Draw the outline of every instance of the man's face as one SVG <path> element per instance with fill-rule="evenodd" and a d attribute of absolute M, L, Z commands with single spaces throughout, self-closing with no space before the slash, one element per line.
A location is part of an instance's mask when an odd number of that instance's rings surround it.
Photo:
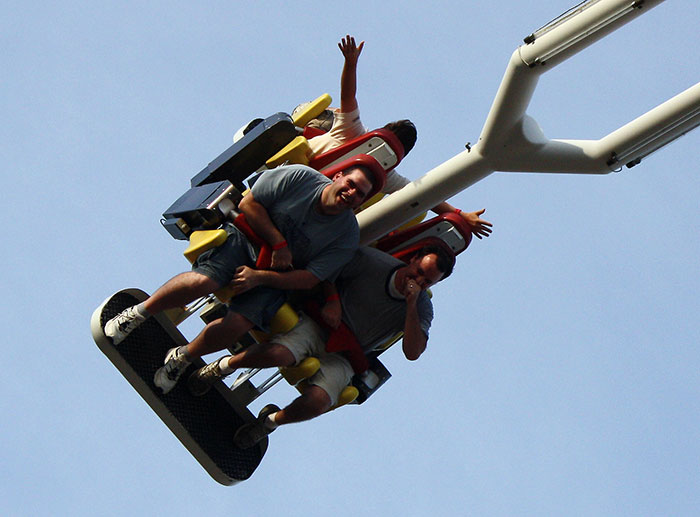
<path fill-rule="evenodd" d="M 359 207 L 364 201 L 367 195 L 372 190 L 372 184 L 364 173 L 359 169 L 353 169 L 344 175 L 340 172 L 333 177 L 333 183 L 330 189 L 327 203 L 324 208 L 328 212 L 337 213 L 347 209 L 353 209 Z"/>
<path fill-rule="evenodd" d="M 439 269 L 437 265 L 437 256 L 434 254 L 429 254 L 419 258 L 414 257 L 410 260 L 409 264 L 400 270 L 402 272 L 399 289 L 404 295 L 406 288 L 410 282 L 414 282 L 423 290 L 427 289 L 438 282 L 442 279 L 443 273 Z"/>

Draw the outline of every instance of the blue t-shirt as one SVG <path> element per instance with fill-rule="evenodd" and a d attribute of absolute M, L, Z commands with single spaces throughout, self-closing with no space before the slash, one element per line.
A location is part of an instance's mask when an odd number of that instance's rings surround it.
<path fill-rule="evenodd" d="M 255 200 L 265 207 L 273 223 L 285 238 L 292 254 L 294 269 L 306 269 L 320 280 L 334 280 L 340 268 L 351 259 L 359 243 L 359 230 L 355 216 L 350 209 L 335 215 L 326 215 L 319 212 L 320 197 L 324 188 L 333 182 L 312 168 L 301 165 L 281 166 L 263 173 L 254 184 L 251 190 Z"/>

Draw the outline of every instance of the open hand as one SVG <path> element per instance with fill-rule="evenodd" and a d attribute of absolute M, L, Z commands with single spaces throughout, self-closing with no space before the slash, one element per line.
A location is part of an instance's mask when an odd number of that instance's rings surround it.
<path fill-rule="evenodd" d="M 492 231 L 492 224 L 489 222 L 480 218 L 480 216 L 485 212 L 485 208 L 478 211 L 466 213 L 462 211 L 460 214 L 470 226 L 472 234 L 480 239 L 483 237 L 488 237 Z"/>
<path fill-rule="evenodd" d="M 364 41 L 360 42 L 359 47 L 356 43 L 354 37 L 347 35 L 341 41 L 338 45 L 345 58 L 346 63 L 349 65 L 356 65 L 364 45 Z"/>

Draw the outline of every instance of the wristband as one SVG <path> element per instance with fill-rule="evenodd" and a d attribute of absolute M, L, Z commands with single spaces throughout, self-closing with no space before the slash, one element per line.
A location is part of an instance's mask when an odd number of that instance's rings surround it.
<path fill-rule="evenodd" d="M 341 300 L 340 299 L 340 297 L 338 293 L 333 293 L 326 298 L 326 302 L 337 301 Z"/>
<path fill-rule="evenodd" d="M 461 214 L 462 210 L 461 212 L 461 209 L 457 208 L 454 211 L 454 213 L 458 214 L 457 215 Z"/>
<path fill-rule="evenodd" d="M 281 242 L 272 246 L 271 249 L 274 251 L 276 251 L 284 248 L 288 246 L 288 245 L 285 239 L 284 241 Z"/>

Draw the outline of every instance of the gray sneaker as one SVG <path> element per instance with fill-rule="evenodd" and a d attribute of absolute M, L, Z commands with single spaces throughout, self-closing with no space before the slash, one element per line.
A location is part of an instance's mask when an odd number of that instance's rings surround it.
<path fill-rule="evenodd" d="M 271 414 L 281 410 L 279 407 L 273 404 L 269 404 L 262 408 L 256 420 L 240 427 L 234 436 L 233 440 L 235 445 L 241 449 L 250 449 L 274 431 L 265 425 L 265 419 Z"/>
<path fill-rule="evenodd" d="M 193 372 L 188 379 L 188 387 L 193 396 L 201 396 L 207 393 L 216 382 L 225 378 L 228 374 L 223 374 L 219 366 L 221 358 Z"/>
<path fill-rule="evenodd" d="M 188 368 L 191 363 L 185 358 L 184 354 L 179 352 L 179 346 L 169 350 L 165 357 L 164 366 L 158 369 L 154 376 L 154 384 L 162 390 L 163 394 L 166 394 L 173 389 L 182 374 Z"/>
<path fill-rule="evenodd" d="M 113 344 L 117 345 L 123 341 L 131 332 L 144 322 L 148 318 L 138 313 L 135 305 L 126 309 L 110 320 L 104 325 L 104 334 L 111 339 Z"/>

